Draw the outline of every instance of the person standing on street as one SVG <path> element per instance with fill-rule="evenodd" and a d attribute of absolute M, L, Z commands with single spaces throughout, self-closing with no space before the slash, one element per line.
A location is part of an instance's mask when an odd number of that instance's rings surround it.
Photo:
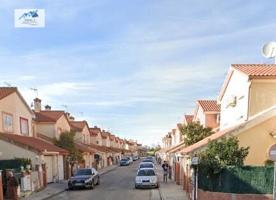
<path fill-rule="evenodd" d="M 168 163 L 165 161 L 164 162 L 162 165 L 163 171 L 163 182 L 166 182 L 167 184 L 167 179 L 169 167 Z"/>

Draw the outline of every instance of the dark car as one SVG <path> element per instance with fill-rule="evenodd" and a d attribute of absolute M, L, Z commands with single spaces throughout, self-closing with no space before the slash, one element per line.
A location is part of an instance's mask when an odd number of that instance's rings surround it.
<path fill-rule="evenodd" d="M 122 159 L 120 161 L 120 166 L 128 166 L 130 164 L 130 160 L 126 158 Z"/>
<path fill-rule="evenodd" d="M 153 161 L 154 161 L 154 157 L 150 156 L 149 156 L 144 159 L 149 159 Z"/>
<path fill-rule="evenodd" d="M 141 162 L 139 166 L 139 169 L 146 168 L 150 168 L 155 169 L 154 164 L 151 162 Z"/>
<path fill-rule="evenodd" d="M 93 168 L 80 168 L 82 169 L 78 169 L 74 175 L 74 176 L 71 177 L 68 182 L 68 189 L 71 190 L 77 188 L 88 188 L 93 189 L 95 185 L 99 185 L 100 183 L 100 177 L 98 172 Z"/>
<path fill-rule="evenodd" d="M 145 159 L 141 162 L 149 162 L 154 163 L 153 159 Z"/>

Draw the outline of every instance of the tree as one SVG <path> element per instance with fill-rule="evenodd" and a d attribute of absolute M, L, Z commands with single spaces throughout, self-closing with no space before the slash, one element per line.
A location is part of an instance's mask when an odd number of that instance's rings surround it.
<path fill-rule="evenodd" d="M 82 154 L 77 150 L 75 146 L 74 139 L 75 133 L 73 132 L 64 132 L 60 134 L 60 136 L 59 140 L 56 140 L 55 143 L 56 145 L 69 151 L 69 156 L 68 156 L 70 164 L 72 165 L 76 162 L 82 162 L 83 160 Z"/>
<path fill-rule="evenodd" d="M 187 126 L 183 126 L 180 130 L 181 132 L 184 136 L 184 141 L 187 146 L 191 145 L 209 136 L 213 133 L 211 128 L 205 128 L 198 122 L 191 122 L 193 123 L 189 123 Z"/>
<path fill-rule="evenodd" d="M 206 150 L 199 155 L 200 159 L 200 168 L 205 171 L 208 175 L 212 176 L 218 174 L 224 167 L 229 166 L 241 166 L 244 164 L 244 160 L 248 154 L 249 150 L 249 147 L 239 147 L 239 142 L 237 138 L 235 137 L 231 137 L 227 138 L 225 137 L 220 140 L 211 141 L 208 145 Z"/>

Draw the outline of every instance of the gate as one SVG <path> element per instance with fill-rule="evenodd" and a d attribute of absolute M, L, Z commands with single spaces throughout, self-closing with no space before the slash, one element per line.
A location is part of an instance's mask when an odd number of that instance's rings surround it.
<path fill-rule="evenodd" d="M 175 180 L 177 185 L 180 185 L 180 163 L 176 162 L 178 163 L 175 163 Z"/>

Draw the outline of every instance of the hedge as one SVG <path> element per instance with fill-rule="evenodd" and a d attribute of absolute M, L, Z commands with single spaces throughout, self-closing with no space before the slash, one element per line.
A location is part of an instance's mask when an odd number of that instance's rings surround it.
<path fill-rule="evenodd" d="M 26 165 L 31 164 L 31 160 L 30 159 L 20 158 L 15 158 L 17 159 L 5 160 L 0 160 L 0 170 L 10 169 L 14 169 L 15 171 L 19 171 L 21 167 L 21 166 L 25 166 L 23 167 L 26 168 Z"/>
<path fill-rule="evenodd" d="M 273 194 L 273 172 L 274 168 L 270 166 L 264 167 L 259 167 L 245 166 L 243 167 L 228 167 L 223 169 L 220 174 L 213 177 L 209 177 L 203 172 L 199 170 L 199 175 L 198 180 L 199 188 L 204 190 L 216 192 L 232 193 L 249 194 Z"/>

